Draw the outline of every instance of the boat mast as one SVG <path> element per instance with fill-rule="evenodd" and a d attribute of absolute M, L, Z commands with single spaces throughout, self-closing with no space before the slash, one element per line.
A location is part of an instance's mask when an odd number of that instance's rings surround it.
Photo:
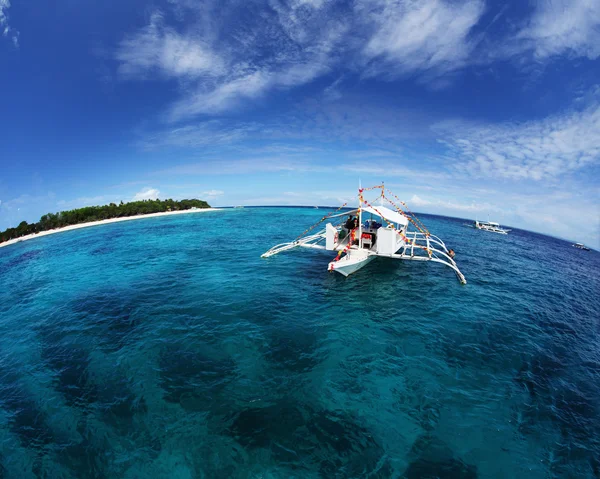
<path fill-rule="evenodd" d="M 362 250 L 362 194 L 362 185 L 360 180 L 358 180 L 358 248 Z"/>
<path fill-rule="evenodd" d="M 358 227 L 359 245 L 359 249 L 362 249 L 362 189 L 361 182 L 359 179 L 359 190 L 358 199 L 359 203 L 358 208 Z"/>

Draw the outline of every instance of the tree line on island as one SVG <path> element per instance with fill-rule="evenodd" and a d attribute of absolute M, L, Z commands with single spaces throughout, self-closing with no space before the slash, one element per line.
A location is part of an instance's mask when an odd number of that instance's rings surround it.
<path fill-rule="evenodd" d="M 206 201 L 194 199 L 186 199 L 178 201 L 170 199 L 164 200 L 147 200 L 116 204 L 112 203 L 102 206 L 93 206 L 55 213 L 44 214 L 37 223 L 29 223 L 22 221 L 16 228 L 9 228 L 0 233 L 0 243 L 24 236 L 67 226 L 115 218 L 125 217 L 163 212 L 187 210 L 194 208 L 211 208 Z"/>

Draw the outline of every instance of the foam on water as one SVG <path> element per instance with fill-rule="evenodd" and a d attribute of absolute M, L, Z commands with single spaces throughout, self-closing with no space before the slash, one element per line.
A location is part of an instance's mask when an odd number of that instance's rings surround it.
<path fill-rule="evenodd" d="M 451 270 L 440 265 L 376 260 L 348 279 L 326 271 L 331 252 L 293 251 L 264 260 L 259 255 L 274 244 L 293 238 L 324 213 L 313 209 L 244 209 L 141 220 L 45 237 L 0 249 L 0 477 L 107 477 L 141 478 L 244 477 L 496 478 L 596 477 L 600 472 L 600 398 L 599 253 L 579 251 L 563 241 L 517 230 L 505 236 L 474 230 L 453 219 L 422 216 L 429 229 L 457 251 L 457 260 L 469 283 L 462 287 Z"/>

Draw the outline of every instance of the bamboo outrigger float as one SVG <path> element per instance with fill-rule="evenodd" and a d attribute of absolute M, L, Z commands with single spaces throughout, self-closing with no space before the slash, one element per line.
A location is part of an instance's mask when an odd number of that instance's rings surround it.
<path fill-rule="evenodd" d="M 336 251 L 338 256 L 328 264 L 328 270 L 347 276 L 357 271 L 377 257 L 415 261 L 430 261 L 443 264 L 454 270 L 458 279 L 462 284 L 466 284 L 466 279 L 455 263 L 453 250 L 449 250 L 441 239 L 431 234 L 406 206 L 382 184 L 369 188 L 358 188 L 358 208 L 344 213 L 337 213 L 347 205 L 342 205 L 338 210 L 324 217 L 292 242 L 275 245 L 261 256 L 265 258 L 299 247 Z M 354 214 L 358 215 L 353 222 L 349 219 L 344 223 L 343 218 L 337 226 L 329 222 L 324 229 L 316 233 L 309 234 L 316 226 L 328 219 L 339 219 Z M 364 192 L 380 188 L 380 205 L 375 206 L 364 198 Z M 404 206 L 405 210 L 398 207 L 386 192 Z M 417 231 L 409 231 L 409 223 L 413 225 Z M 391 205 L 394 209 L 384 206 L 384 201 Z M 366 214 L 370 215 L 369 220 L 363 221 Z M 380 218 L 381 222 L 372 218 Z"/>

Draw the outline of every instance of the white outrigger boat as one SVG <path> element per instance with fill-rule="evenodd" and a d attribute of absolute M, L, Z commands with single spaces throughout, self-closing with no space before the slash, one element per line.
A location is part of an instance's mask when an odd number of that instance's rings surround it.
<path fill-rule="evenodd" d="M 271 248 L 260 257 L 266 258 L 299 247 L 335 251 L 338 255 L 328 264 L 328 270 L 337 272 L 345 276 L 354 273 L 378 257 L 415 261 L 430 261 L 443 264 L 453 269 L 462 284 L 466 284 L 466 279 L 455 263 L 453 250 L 449 250 L 441 239 L 429 233 L 420 221 L 407 209 L 403 211 L 386 195 L 386 191 L 407 208 L 406 205 L 382 185 L 369 188 L 359 188 L 358 196 L 359 204 L 357 209 L 337 214 L 346 204 L 331 214 L 327 215 L 292 242 L 279 244 Z M 364 191 L 381 188 L 380 205 L 375 206 L 364 199 Z M 324 229 L 316 233 L 309 234 L 315 227 L 327 219 L 336 219 L 341 222 L 336 225 L 329 222 Z M 344 223 L 343 217 L 357 215 L 354 220 L 349 219 Z M 385 200 L 393 206 L 394 210 L 382 205 Z M 416 227 L 417 231 L 409 231 L 409 222 Z M 365 221 L 365 215 L 369 215 L 369 219 Z M 379 218 L 381 222 L 372 218 Z"/>
<path fill-rule="evenodd" d="M 513 230 L 501 228 L 499 224 L 495 222 L 485 221 L 481 221 L 475 220 L 474 227 L 477 229 L 483 230 L 500 234 L 506 234 Z"/>

